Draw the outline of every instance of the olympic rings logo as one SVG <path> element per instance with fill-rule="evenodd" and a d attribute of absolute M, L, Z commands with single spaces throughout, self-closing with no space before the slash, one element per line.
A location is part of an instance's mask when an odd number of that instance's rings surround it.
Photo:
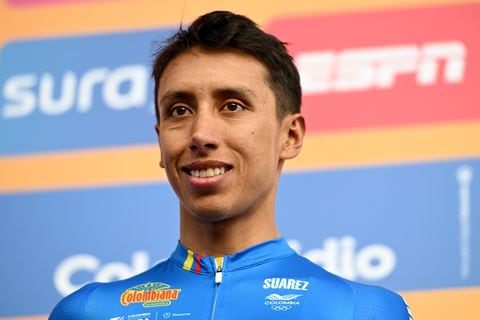
<path fill-rule="evenodd" d="M 275 306 L 271 306 L 271 310 L 272 309 L 275 311 L 286 311 L 292 308 L 291 307 L 290 305 L 273 305 Z"/>

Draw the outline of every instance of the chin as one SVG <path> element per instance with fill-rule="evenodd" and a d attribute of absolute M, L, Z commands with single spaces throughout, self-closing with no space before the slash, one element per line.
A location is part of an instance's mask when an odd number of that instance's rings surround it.
<path fill-rule="evenodd" d="M 228 214 L 227 215 L 224 211 L 220 212 L 216 211 L 212 211 L 207 211 L 197 212 L 193 214 L 195 218 L 204 222 L 217 222 L 224 221 L 230 219 L 234 215 Z"/>
<path fill-rule="evenodd" d="M 232 218 L 236 216 L 237 214 L 226 208 L 222 208 L 209 206 L 206 208 L 191 208 L 187 211 L 190 215 L 199 220 L 205 222 L 218 222 L 227 220 Z"/>

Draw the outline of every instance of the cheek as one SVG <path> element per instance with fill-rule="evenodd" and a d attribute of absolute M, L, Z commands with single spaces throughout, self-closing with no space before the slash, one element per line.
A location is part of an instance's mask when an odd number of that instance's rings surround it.
<path fill-rule="evenodd" d="M 252 159 L 260 166 L 264 167 L 268 167 L 273 164 L 278 156 L 278 152 L 277 143 L 278 138 L 276 134 L 277 130 L 270 126 L 266 126 L 255 130 L 250 130 L 248 136 L 248 144 L 246 143 L 244 144 L 246 151 L 252 155 Z"/>
<path fill-rule="evenodd" d="M 180 152 L 179 143 L 175 143 L 176 140 L 172 137 L 167 134 L 163 136 L 162 137 L 159 142 L 161 155 L 161 159 L 165 168 L 168 169 L 172 166 L 175 161 L 175 160 L 179 155 Z"/>

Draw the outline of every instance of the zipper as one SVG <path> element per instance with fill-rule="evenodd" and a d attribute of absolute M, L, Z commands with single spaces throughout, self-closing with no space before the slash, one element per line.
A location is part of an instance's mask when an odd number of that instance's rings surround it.
<path fill-rule="evenodd" d="M 215 269 L 216 269 L 214 278 L 215 284 L 214 296 L 212 308 L 211 317 L 210 319 L 213 320 L 215 319 L 215 314 L 218 295 L 219 288 L 221 283 L 222 283 L 223 277 L 223 257 L 216 257 L 218 258 L 214 258 L 215 264 Z"/>

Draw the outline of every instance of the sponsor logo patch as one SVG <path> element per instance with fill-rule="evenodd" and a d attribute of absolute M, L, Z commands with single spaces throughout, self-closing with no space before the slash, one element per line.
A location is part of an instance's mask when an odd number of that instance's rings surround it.
<path fill-rule="evenodd" d="M 167 284 L 159 282 L 149 282 L 151 283 L 146 283 L 135 286 L 128 289 L 123 292 L 120 298 L 120 303 L 124 306 L 128 306 L 132 304 L 138 303 L 142 303 L 144 307 L 155 307 L 166 306 L 170 305 L 172 301 L 177 300 L 180 294 L 181 289 L 173 289 Z"/>
<path fill-rule="evenodd" d="M 168 319 L 178 317 L 190 317 L 192 314 L 189 312 L 177 313 L 165 312 L 163 315 L 164 320 L 165 319 Z"/>
<path fill-rule="evenodd" d="M 153 319 L 152 314 L 148 312 L 144 313 L 131 314 L 127 316 L 121 316 L 110 318 L 110 320 L 149 320 Z M 156 313 L 155 316 L 157 315 Z"/>
<path fill-rule="evenodd" d="M 275 293 L 274 293 L 265 297 L 265 305 L 270 306 L 271 309 L 275 311 L 286 311 L 292 309 L 292 307 L 300 305 L 300 302 L 296 300 L 298 298 L 302 296 L 303 295 L 297 294 L 292 294 L 282 295 Z"/>

